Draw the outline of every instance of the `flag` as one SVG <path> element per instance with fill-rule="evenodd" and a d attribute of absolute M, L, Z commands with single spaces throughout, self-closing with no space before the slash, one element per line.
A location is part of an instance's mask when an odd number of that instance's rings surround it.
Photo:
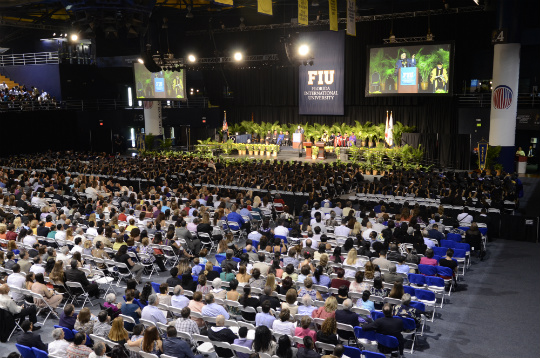
<path fill-rule="evenodd" d="M 330 30 L 333 31 L 338 31 L 338 17 L 337 4 L 337 0 L 329 0 L 329 10 L 330 26 Z"/>
<path fill-rule="evenodd" d="M 347 0 L 347 35 L 354 36 L 356 36 L 356 0 Z"/>
<path fill-rule="evenodd" d="M 301 25 L 308 25 L 308 12 L 309 14 L 308 8 L 309 10 L 308 4 L 308 0 L 299 0 L 298 3 L 298 23 Z"/>
<path fill-rule="evenodd" d="M 223 121 L 222 132 L 227 132 L 228 134 L 228 126 L 226 118 L 226 112 L 224 112 L 224 117 Z"/>
<path fill-rule="evenodd" d="M 256 10 L 260 13 L 268 15 L 273 15 L 272 10 L 272 0 L 258 0 L 258 10 Z"/>
<path fill-rule="evenodd" d="M 390 113 L 390 118 L 388 118 L 388 110 L 387 112 L 387 116 L 385 130 L 385 142 L 389 145 L 387 146 L 392 147 L 393 145 L 393 122 L 392 113 Z"/>

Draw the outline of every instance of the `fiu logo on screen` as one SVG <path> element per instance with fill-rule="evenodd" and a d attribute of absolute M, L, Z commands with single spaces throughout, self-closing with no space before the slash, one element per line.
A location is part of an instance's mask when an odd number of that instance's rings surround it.
<path fill-rule="evenodd" d="M 334 78 L 335 70 L 320 70 L 316 71 L 308 71 L 308 85 L 312 85 L 314 84 L 314 80 L 317 80 L 317 85 L 324 85 L 322 84 L 330 85 L 334 83 Z"/>

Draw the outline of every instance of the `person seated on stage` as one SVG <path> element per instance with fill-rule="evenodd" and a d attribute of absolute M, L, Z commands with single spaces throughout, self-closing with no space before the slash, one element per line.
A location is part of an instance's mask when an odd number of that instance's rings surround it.
<path fill-rule="evenodd" d="M 348 146 L 348 142 L 349 138 L 348 133 L 344 133 L 343 137 L 342 138 L 342 146 L 344 147 Z"/>
<path fill-rule="evenodd" d="M 327 142 L 327 146 L 328 144 L 329 146 L 334 145 L 335 138 L 335 134 L 333 132 L 329 137 Z"/>
<path fill-rule="evenodd" d="M 276 144 L 281 146 L 282 144 L 283 146 L 284 136 L 283 131 L 280 131 L 280 134 L 278 135 L 277 142 Z"/>
<path fill-rule="evenodd" d="M 321 141 L 325 143 L 325 145 L 328 141 L 328 133 L 326 132 L 324 132 L 321 138 Z"/>
<path fill-rule="evenodd" d="M 289 146 L 291 146 L 291 142 L 290 135 L 288 131 L 286 131 L 284 137 L 284 145 Z"/>
<path fill-rule="evenodd" d="M 276 144 L 277 143 L 278 135 L 277 130 L 274 130 L 274 133 L 272 135 L 272 144 Z"/>
<path fill-rule="evenodd" d="M 271 131 L 269 130 L 266 135 L 265 139 L 265 143 L 266 145 L 271 144 L 272 136 Z"/>
<path fill-rule="evenodd" d="M 336 147 L 340 147 L 342 144 L 342 137 L 340 133 L 338 132 L 336 136 L 335 135 L 334 146 Z"/>
<path fill-rule="evenodd" d="M 258 143 L 259 141 L 259 137 L 257 133 L 253 133 L 252 136 L 251 143 Z"/>
<path fill-rule="evenodd" d="M 356 145 L 356 141 L 357 139 L 354 133 L 354 131 L 349 138 L 348 145 L 350 147 L 354 146 Z"/>

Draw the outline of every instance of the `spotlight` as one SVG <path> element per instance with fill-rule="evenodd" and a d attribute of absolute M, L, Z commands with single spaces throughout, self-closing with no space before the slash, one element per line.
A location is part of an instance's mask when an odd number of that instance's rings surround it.
<path fill-rule="evenodd" d="M 56 36 L 56 33 L 53 33 L 53 36 Z"/>
<path fill-rule="evenodd" d="M 138 58 L 137 60 L 140 64 L 144 64 L 144 62 L 142 58 Z"/>
<path fill-rule="evenodd" d="M 196 61 L 196 57 L 192 54 L 189 54 L 188 57 L 188 61 L 192 63 L 194 63 Z"/>
<path fill-rule="evenodd" d="M 66 37 L 67 39 L 68 34 L 66 33 L 65 32 L 64 37 Z"/>
<path fill-rule="evenodd" d="M 314 7 L 318 7 L 319 5 L 319 1 L 317 0 L 313 0 L 312 2 L 312 6 Z"/>
<path fill-rule="evenodd" d="M 299 46 L 298 51 L 299 55 L 302 56 L 306 56 L 309 52 L 309 46 L 303 44 Z"/>
<path fill-rule="evenodd" d="M 240 52 L 236 52 L 234 55 L 234 60 L 238 62 L 241 61 L 242 61 L 243 57 L 242 53 Z"/>
<path fill-rule="evenodd" d="M 73 41 L 77 41 L 78 39 L 78 35 L 76 34 L 72 34 L 70 38 L 72 42 Z"/>

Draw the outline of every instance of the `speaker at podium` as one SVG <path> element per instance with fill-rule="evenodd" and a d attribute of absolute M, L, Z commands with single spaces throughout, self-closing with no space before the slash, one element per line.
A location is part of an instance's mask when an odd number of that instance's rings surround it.
<path fill-rule="evenodd" d="M 418 83 L 419 73 L 417 67 L 403 67 L 398 69 L 398 93 L 418 93 Z"/>

